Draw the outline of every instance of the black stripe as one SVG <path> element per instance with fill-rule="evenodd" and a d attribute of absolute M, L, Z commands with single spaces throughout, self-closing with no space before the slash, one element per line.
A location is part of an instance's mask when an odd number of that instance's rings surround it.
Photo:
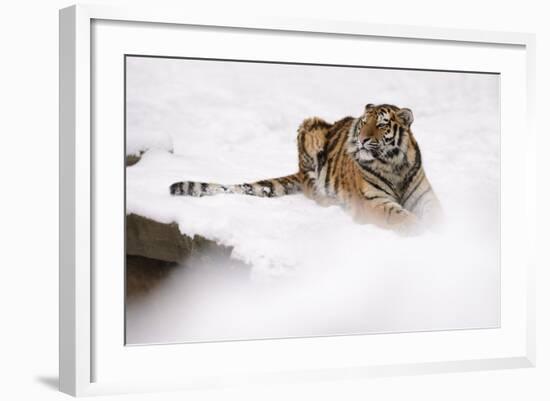
<path fill-rule="evenodd" d="M 304 183 L 305 186 L 310 188 L 310 189 L 314 191 L 315 189 L 315 180 L 310 177 L 307 177 Z"/>
<path fill-rule="evenodd" d="M 380 186 L 375 183 L 372 182 L 367 179 L 364 180 L 375 188 L 385 193 L 392 198 L 396 197 L 395 196 L 394 194 L 391 194 L 384 189 L 380 187 Z"/>
<path fill-rule="evenodd" d="M 283 188 L 283 192 L 285 195 L 289 193 L 288 187 L 290 182 L 288 178 L 284 177 L 280 177 L 280 178 L 275 179 L 282 187 Z"/>
<path fill-rule="evenodd" d="M 296 193 L 301 192 L 302 188 L 301 184 L 297 183 L 291 183 L 285 188 L 287 194 L 292 194 Z"/>
<path fill-rule="evenodd" d="M 294 174 L 294 175 L 282 177 L 275 180 L 279 182 L 283 187 L 285 195 L 286 194 L 290 194 L 298 192 L 300 189 L 300 181 L 296 178 L 296 174 Z"/>
<path fill-rule="evenodd" d="M 179 181 L 178 183 L 174 183 L 170 185 L 170 193 L 171 195 L 175 195 L 179 194 L 180 190 L 181 183 Z"/>
<path fill-rule="evenodd" d="M 195 185 L 195 183 L 191 181 L 189 182 L 188 183 L 187 194 L 189 195 L 193 195 L 194 183 Z"/>
<path fill-rule="evenodd" d="M 401 145 L 404 132 L 404 131 L 403 127 L 399 126 L 399 131 L 397 139 L 397 146 L 400 147 Z"/>
<path fill-rule="evenodd" d="M 408 187 L 415 176 L 419 170 L 421 166 L 421 156 L 419 148 L 416 142 L 412 142 L 412 146 L 414 147 L 415 151 L 415 158 L 414 163 L 410 170 L 407 173 L 401 185 L 401 189 L 404 194 Z"/>
<path fill-rule="evenodd" d="M 392 148 L 386 152 L 386 157 L 390 158 L 394 158 L 395 157 L 400 153 L 400 149 L 398 148 Z"/>
<path fill-rule="evenodd" d="M 329 139 L 328 143 L 326 147 L 326 151 L 327 155 L 330 155 L 338 143 L 342 140 L 341 136 L 337 135 L 334 136 L 329 138 Z"/>
<path fill-rule="evenodd" d="M 257 181 L 256 184 L 263 186 L 272 186 L 272 184 L 270 180 L 259 180 L 261 181 Z"/>
<path fill-rule="evenodd" d="M 336 169 L 338 173 L 336 174 L 334 190 L 336 194 L 338 190 L 336 186 L 340 187 L 341 176 L 343 173 L 342 168 L 343 170 L 343 164 L 342 160 L 347 153 L 347 143 L 348 137 L 346 132 L 346 136 L 342 135 L 341 145 L 335 153 L 333 157 L 333 165 L 331 169 L 330 174 L 331 175 L 333 174 L 332 169 Z"/>
<path fill-rule="evenodd" d="M 290 182 L 297 184 L 301 184 L 302 180 L 299 174 L 295 174 L 291 176 L 289 176 L 287 177 Z M 301 175 L 302 177 L 304 176 L 302 175 Z"/>
<path fill-rule="evenodd" d="M 285 183 L 282 185 L 284 185 L 285 193 L 288 194 L 292 194 L 300 191 L 301 187 L 301 181 L 298 179 L 296 174 L 290 176 L 284 177 Z"/>
<path fill-rule="evenodd" d="M 314 164 L 314 160 L 304 151 L 302 151 L 302 158 L 306 160 L 303 161 L 304 166 L 303 167 L 309 171 L 313 171 Z"/>
<path fill-rule="evenodd" d="M 346 142 L 343 138 L 341 140 L 342 146 L 338 147 L 338 149 L 332 157 L 328 159 L 327 164 L 327 170 L 325 180 L 325 187 L 326 193 L 329 193 L 329 186 L 331 178 L 333 174 L 333 170 L 337 169 L 341 169 L 340 161 L 343 150 L 342 148 Z M 337 191 L 336 182 L 333 189 L 336 194 Z"/>
<path fill-rule="evenodd" d="M 372 153 L 371 151 L 371 155 L 379 162 L 383 164 L 387 164 L 387 160 L 386 162 L 385 160 L 381 158 L 381 156 L 378 152 Z"/>
<path fill-rule="evenodd" d="M 201 192 L 202 194 L 207 193 L 208 189 L 208 184 L 206 183 L 202 183 L 200 184 L 201 188 Z"/>
<path fill-rule="evenodd" d="M 317 175 L 320 175 L 320 173 L 324 165 L 327 160 L 326 153 L 323 149 L 322 151 L 318 152 L 317 155 Z"/>
<path fill-rule="evenodd" d="M 330 176 L 332 168 L 334 167 L 334 163 L 331 163 L 331 160 L 328 160 L 326 166 L 326 173 L 324 178 L 324 182 L 325 192 L 327 195 L 329 192 L 330 180 Z"/>
<path fill-rule="evenodd" d="M 387 211 L 386 213 L 385 220 L 387 224 L 390 224 L 390 220 L 392 213 L 395 209 L 395 206 L 392 205 Z"/>
<path fill-rule="evenodd" d="M 263 181 L 259 181 L 256 183 L 262 187 L 261 190 L 263 195 L 267 195 L 268 197 L 272 197 L 274 194 L 274 189 L 273 184 L 271 181 L 267 180 L 261 180 Z M 265 191 L 263 187 L 267 187 L 269 191 Z"/>
<path fill-rule="evenodd" d="M 298 136 L 299 140 L 299 151 L 304 154 L 306 153 L 305 150 L 305 138 L 306 134 L 305 131 L 301 131 Z"/>
<path fill-rule="evenodd" d="M 422 183 L 424 181 L 424 177 L 422 177 L 414 187 L 414 189 L 412 189 L 406 197 L 406 198 L 401 201 L 400 203 L 403 205 L 407 202 L 411 195 L 415 193 L 415 192 Z"/>
<path fill-rule="evenodd" d="M 341 141 L 340 145 L 334 153 L 335 153 L 329 161 L 331 161 L 328 166 L 327 171 L 327 183 L 330 178 L 333 174 L 333 170 L 336 169 L 341 173 L 342 165 L 341 160 L 345 151 L 345 147 L 347 143 L 347 136 L 340 135 L 340 141 Z M 334 192 L 337 193 L 338 189 L 337 188 L 337 183 L 335 182 L 334 188 Z M 336 174 L 336 181 L 338 181 L 338 187 L 339 185 L 339 174 Z"/>
<path fill-rule="evenodd" d="M 366 196 L 364 196 L 366 200 L 385 199 L 386 197 L 378 195 L 370 196 L 364 195 Z"/>
<path fill-rule="evenodd" d="M 347 117 L 333 124 L 328 133 L 329 137 L 329 142 L 326 148 L 327 155 L 329 155 L 335 147 L 339 142 L 346 142 L 347 138 L 347 134 L 349 130 L 349 126 L 342 134 L 341 130 L 344 126 L 349 125 L 350 122 L 354 120 L 352 117 Z"/>
<path fill-rule="evenodd" d="M 362 164 L 359 165 L 363 168 L 362 169 L 371 174 L 383 182 L 384 184 L 388 186 L 393 193 L 396 194 L 396 192 L 393 185 L 388 179 L 384 177 L 380 174 L 372 169 L 370 166 Z"/>
<path fill-rule="evenodd" d="M 334 185 L 334 193 L 337 195 L 340 189 L 340 182 L 341 178 L 340 174 L 341 170 L 341 165 L 340 168 L 335 174 Z"/>

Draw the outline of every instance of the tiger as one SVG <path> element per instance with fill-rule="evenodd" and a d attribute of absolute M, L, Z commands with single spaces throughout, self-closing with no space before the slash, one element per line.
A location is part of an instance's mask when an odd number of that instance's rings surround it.
<path fill-rule="evenodd" d="M 404 234 L 419 232 L 423 227 L 431 227 L 441 220 L 442 212 L 440 203 L 424 171 L 420 149 L 412 133 L 413 113 L 411 109 L 388 104 L 375 105 L 369 102 L 359 117 L 345 117 L 331 124 L 317 116 L 304 119 L 297 131 L 298 157 L 298 171 L 291 175 L 232 185 L 189 181 L 176 182 L 170 186 L 170 194 L 200 197 L 221 194 L 241 194 L 262 197 L 276 197 L 301 193 L 322 206 L 339 205 L 351 214 L 353 221 L 362 224 L 372 224 Z"/>

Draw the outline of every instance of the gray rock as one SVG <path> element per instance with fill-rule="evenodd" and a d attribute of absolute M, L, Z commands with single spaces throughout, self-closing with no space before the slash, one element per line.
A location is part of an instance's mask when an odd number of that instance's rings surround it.
<path fill-rule="evenodd" d="M 151 219 L 135 214 L 130 214 L 126 216 L 126 254 L 133 255 L 170 262 L 181 262 L 192 255 L 197 256 L 197 254 L 207 253 L 229 258 L 231 254 L 232 248 L 219 244 L 215 241 L 198 235 L 191 237 L 181 233 L 176 223 L 161 223 Z"/>

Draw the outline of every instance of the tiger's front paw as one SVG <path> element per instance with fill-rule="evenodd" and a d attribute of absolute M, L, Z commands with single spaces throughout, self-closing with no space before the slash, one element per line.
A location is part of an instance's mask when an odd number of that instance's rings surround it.
<path fill-rule="evenodd" d="M 395 232 L 403 236 L 413 236 L 421 234 L 423 230 L 420 219 L 419 219 L 413 214 L 403 209 L 400 214 L 400 218 L 398 222 L 395 223 L 393 227 Z"/>
<path fill-rule="evenodd" d="M 336 205 L 338 204 L 336 200 L 336 199 L 326 196 L 316 196 L 314 199 L 317 204 L 323 207 L 327 207 L 331 206 Z"/>

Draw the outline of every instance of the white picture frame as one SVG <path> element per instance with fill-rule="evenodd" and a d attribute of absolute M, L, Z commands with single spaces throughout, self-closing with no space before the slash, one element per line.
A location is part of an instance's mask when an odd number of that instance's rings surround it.
<path fill-rule="evenodd" d="M 536 138 L 533 130 L 534 90 L 534 35 L 521 33 L 491 32 L 406 26 L 379 25 L 357 22 L 326 21 L 196 15 L 180 9 L 167 11 L 153 7 L 114 8 L 106 6 L 79 5 L 60 10 L 60 373 L 60 390 L 76 396 L 112 393 L 214 387 L 247 383 L 267 383 L 474 370 L 531 367 L 535 365 L 534 274 L 536 260 L 515 258 L 517 277 L 503 275 L 502 312 L 514 315 L 507 334 L 509 320 L 503 319 L 502 327 L 493 332 L 477 333 L 457 332 L 444 334 L 416 333 L 401 338 L 394 336 L 386 342 L 384 338 L 390 335 L 349 337 L 291 340 L 278 340 L 222 343 L 188 347 L 187 354 L 192 361 L 222 355 L 228 360 L 241 353 L 273 355 L 291 352 L 298 356 L 293 360 L 281 360 L 257 369 L 236 369 L 229 363 L 215 371 L 207 364 L 201 369 L 195 365 L 186 375 L 168 374 L 165 379 L 148 377 L 146 372 L 127 370 L 121 367 L 153 364 L 158 372 L 165 373 L 177 367 L 174 360 L 165 364 L 169 348 L 187 345 L 133 349 L 131 355 L 123 351 L 123 339 L 103 328 L 112 320 L 105 320 L 94 305 L 94 291 L 104 282 L 93 272 L 97 262 L 93 237 L 99 229 L 94 194 L 98 152 L 103 148 L 95 145 L 92 127 L 95 123 L 92 97 L 96 88 L 91 85 L 94 65 L 92 35 L 94 21 L 134 22 L 235 30 L 291 33 L 346 38 L 374 37 L 389 40 L 410 40 L 474 48 L 488 46 L 514 49 L 521 73 L 514 81 L 524 95 L 519 101 L 526 111 L 513 124 L 523 124 L 528 138 Z M 512 177 L 503 168 L 502 180 L 522 179 L 525 183 L 523 197 L 516 215 L 510 217 L 510 224 L 521 224 L 524 231 L 525 248 L 535 243 L 535 212 L 534 208 L 536 164 L 534 150 L 525 150 L 525 163 L 517 168 L 517 176 Z M 463 341 L 451 357 L 421 359 L 414 352 L 402 359 L 385 351 L 383 347 L 398 349 L 423 344 L 427 355 L 436 354 L 453 342 Z M 338 350 L 367 346 L 367 342 L 381 351 L 379 356 L 368 361 L 363 354 L 339 360 Z M 306 363 L 305 358 L 314 356 L 320 349 L 326 349 L 327 359 Z M 121 348 L 111 353 L 103 340 L 106 335 Z M 119 300 L 110 287 L 102 288 L 103 296 Z M 114 367 L 108 375 L 100 371 L 106 360 Z M 498 343 L 494 349 L 483 352 L 483 344 Z M 115 142 L 123 137 L 121 132 L 113 134 Z M 527 218 L 520 223 L 513 223 L 519 215 Z M 502 191 L 503 200 L 511 193 Z M 120 34 L 119 41 L 130 40 Z"/>

